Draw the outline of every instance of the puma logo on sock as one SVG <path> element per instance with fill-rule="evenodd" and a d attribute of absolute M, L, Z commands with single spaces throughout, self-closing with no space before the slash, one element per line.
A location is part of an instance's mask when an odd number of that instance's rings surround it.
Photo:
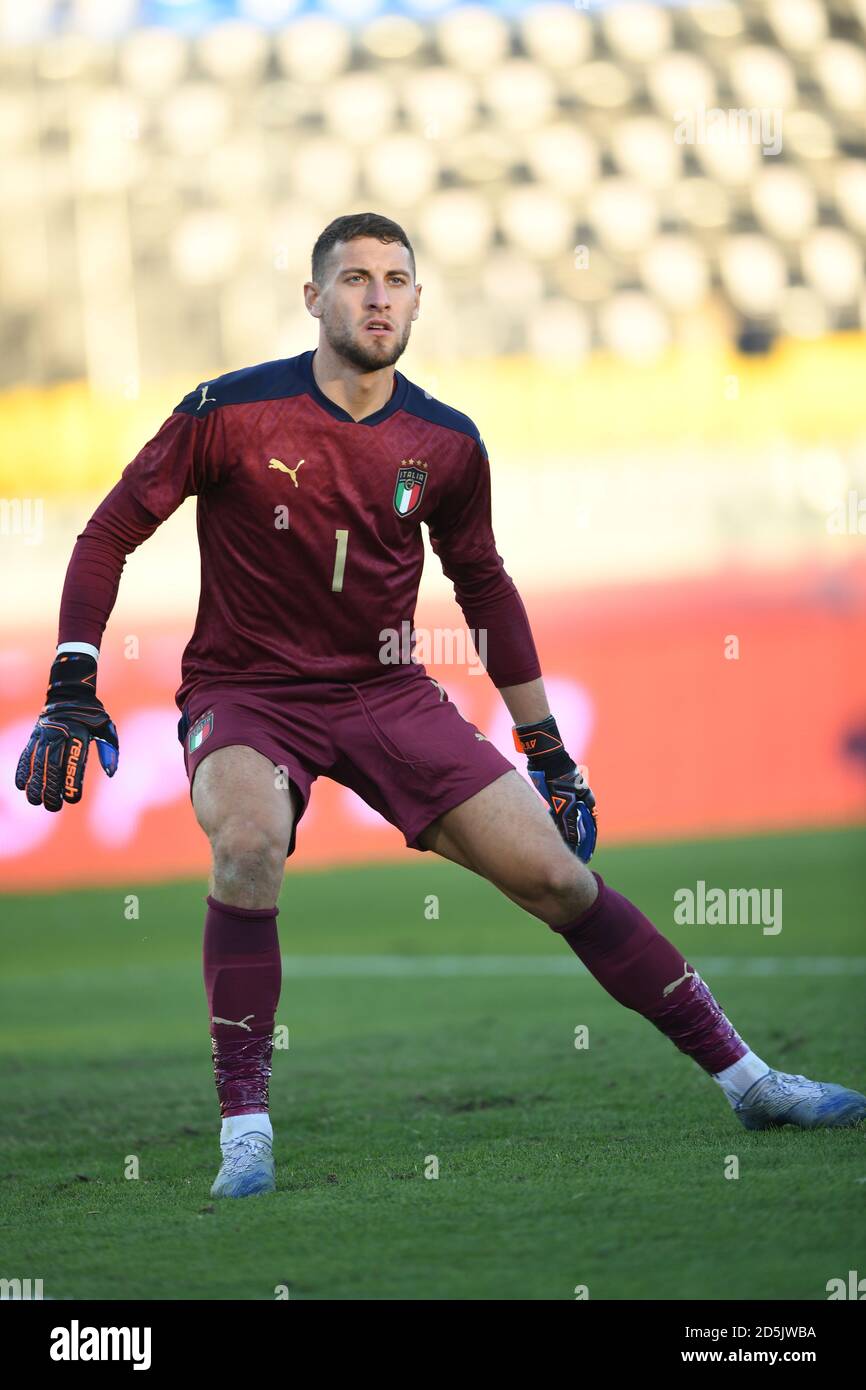
<path fill-rule="evenodd" d="M 234 1021 L 215 1016 L 211 1019 L 213 1024 L 222 1024 L 230 1026 L 236 1026 L 244 1029 L 247 1031 L 252 1031 L 247 1021 L 254 1018 L 254 1014 L 245 1016 L 244 1020 L 238 1021 Z"/>
<path fill-rule="evenodd" d="M 689 971 L 686 967 L 685 974 L 663 988 L 663 996 L 669 995 L 682 983 L 687 979 L 696 977 L 696 972 Z"/>

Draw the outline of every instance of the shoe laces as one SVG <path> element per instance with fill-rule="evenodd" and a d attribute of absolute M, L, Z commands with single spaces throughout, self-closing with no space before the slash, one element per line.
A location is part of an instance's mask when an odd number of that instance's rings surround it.
<path fill-rule="evenodd" d="M 792 1095 L 803 1086 L 816 1090 L 821 1090 L 821 1083 L 814 1082 L 799 1074 L 787 1074 L 778 1072 L 774 1074 L 780 1090 L 787 1095 Z"/>
<path fill-rule="evenodd" d="M 755 1094 L 746 1102 L 750 1104 L 757 1103 L 763 1107 L 776 1107 L 790 1101 L 805 1099 L 803 1089 L 815 1096 L 820 1096 L 823 1092 L 822 1084 L 811 1081 L 802 1075 L 777 1072 L 771 1071 L 755 1086 Z"/>
<path fill-rule="evenodd" d="M 229 1170 L 243 1169 L 249 1166 L 255 1160 L 264 1156 L 271 1157 L 271 1145 L 266 1139 L 251 1135 L 241 1135 L 232 1140 L 228 1141 L 223 1149 L 223 1167 Z"/>

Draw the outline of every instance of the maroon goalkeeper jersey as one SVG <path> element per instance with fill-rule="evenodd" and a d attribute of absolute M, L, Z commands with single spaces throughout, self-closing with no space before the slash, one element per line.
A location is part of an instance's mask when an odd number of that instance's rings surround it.
<path fill-rule="evenodd" d="M 496 549 L 491 520 L 489 463 L 483 442 L 471 418 L 439 402 L 396 370 L 392 396 L 383 408 L 358 422 L 324 394 L 314 380 L 311 351 L 226 374 L 191 391 L 129 465 L 78 538 L 65 580 L 58 641 L 88 642 L 98 647 L 115 598 L 125 558 L 190 495 L 196 494 L 201 567 L 200 598 L 195 630 L 183 656 L 179 706 L 198 684 L 275 683 L 293 679 L 360 680 L 383 673 L 383 635 L 412 623 L 423 562 L 422 521 L 473 633 L 486 629 L 486 667 L 497 687 L 535 679 L 541 671 L 524 607 Z"/>

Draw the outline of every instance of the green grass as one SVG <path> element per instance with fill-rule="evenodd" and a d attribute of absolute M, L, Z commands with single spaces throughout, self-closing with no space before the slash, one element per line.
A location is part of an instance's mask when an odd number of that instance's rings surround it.
<path fill-rule="evenodd" d="M 3 1106 L 0 1182 L 0 1277 L 43 1278 L 45 1294 L 58 1298 L 269 1299 L 285 1283 L 292 1299 L 570 1299 L 583 1283 L 592 1299 L 824 1299 L 827 1279 L 864 1267 L 865 1132 L 744 1132 L 714 1083 L 638 1016 L 616 1006 L 553 935 L 473 876 L 430 856 L 409 856 L 397 866 L 287 876 L 279 925 L 287 964 L 277 1021 L 290 1029 L 290 1048 L 275 1052 L 272 1091 L 279 1191 L 242 1202 L 213 1202 L 208 1191 L 218 1164 L 218 1127 L 199 963 L 204 887 L 185 884 L 1 899 Z M 605 879 L 638 902 L 698 966 L 724 956 L 707 979 L 741 1034 L 772 1065 L 865 1088 L 863 908 L 866 880 L 860 830 L 817 834 L 608 850 L 596 862 Z M 764 937 L 759 926 L 672 926 L 672 892 L 702 877 L 710 886 L 782 887 L 783 932 Z M 322 957 L 408 957 L 399 974 L 327 973 Z M 800 957 L 851 957 L 851 968 L 835 975 L 793 971 Z M 481 974 L 478 957 L 514 957 L 510 973 Z M 780 974 L 748 975 L 746 957 L 762 957 Z M 451 958 L 447 975 L 424 973 L 428 956 Z M 139 919 L 124 917 L 126 893 L 139 893 Z M 576 1025 L 589 1025 L 590 1047 L 574 1050 Z M 428 894 L 439 895 L 439 920 L 424 919 Z M 423 1176 L 428 1155 L 439 1158 L 439 1179 Z M 739 1179 L 723 1176 L 729 1154 L 739 1158 Z M 130 1154 L 140 1163 L 137 1181 L 123 1175 Z"/>

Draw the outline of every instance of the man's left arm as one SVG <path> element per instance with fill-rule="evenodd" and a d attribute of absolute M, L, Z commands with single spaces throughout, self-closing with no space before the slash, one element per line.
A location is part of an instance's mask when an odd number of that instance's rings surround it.
<path fill-rule="evenodd" d="M 513 736 L 515 748 L 527 756 L 529 774 L 536 788 L 548 803 L 553 821 L 568 847 L 584 862 L 588 862 L 595 850 L 597 837 L 597 820 L 595 798 L 581 772 L 566 750 L 554 717 L 550 712 L 541 678 L 527 683 L 499 689 L 514 722 Z"/>
<path fill-rule="evenodd" d="M 530 778 L 548 803 L 552 818 L 567 845 L 585 862 L 592 856 L 596 841 L 596 816 L 594 796 L 564 747 L 546 699 L 540 665 L 525 606 L 496 549 L 492 527 L 489 460 L 480 438 L 465 488 L 449 497 L 428 519 L 431 546 L 452 584 L 479 656 L 514 720 L 515 747 L 527 755 Z"/>

